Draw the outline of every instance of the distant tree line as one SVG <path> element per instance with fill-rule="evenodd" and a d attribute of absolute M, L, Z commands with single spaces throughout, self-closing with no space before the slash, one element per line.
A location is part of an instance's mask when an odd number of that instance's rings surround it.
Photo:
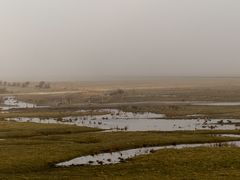
<path fill-rule="evenodd" d="M 30 86 L 32 84 L 28 81 L 24 82 L 12 82 L 4 81 L 0 81 L 0 86 L 7 87 L 19 87 L 26 88 Z M 35 85 L 36 88 L 44 89 L 48 89 L 52 86 L 49 85 L 51 84 L 44 81 L 40 81 L 37 85 Z M 32 85 L 34 88 L 34 84 Z"/>
<path fill-rule="evenodd" d="M 0 86 L 4 86 L 7 87 L 5 86 L 14 87 L 24 87 L 22 88 L 27 87 L 31 84 L 30 83 L 29 81 L 23 82 L 12 82 L 4 81 L 0 81 Z"/>
<path fill-rule="evenodd" d="M 49 85 L 51 84 L 44 81 L 40 81 L 36 86 L 36 88 L 44 89 L 48 89 L 52 86 Z"/>

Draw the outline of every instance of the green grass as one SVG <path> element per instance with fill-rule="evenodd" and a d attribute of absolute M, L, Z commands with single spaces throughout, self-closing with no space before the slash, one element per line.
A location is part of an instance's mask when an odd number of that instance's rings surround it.
<path fill-rule="evenodd" d="M 142 156 L 128 161 L 122 164 L 114 165 L 103 167 L 93 167 L 87 166 L 83 167 L 55 168 L 53 164 L 84 155 L 122 150 L 141 147 L 189 143 L 214 142 L 220 141 L 235 140 L 235 138 L 228 138 L 208 136 L 209 131 L 193 132 L 125 132 L 103 133 L 95 129 L 74 126 L 54 125 L 27 123 L 20 123 L 0 121 L 0 138 L 5 140 L 0 142 L 0 179 L 92 179 L 98 178 L 103 179 L 113 179 L 117 178 L 122 179 L 152 179 L 160 177 L 165 178 L 184 177 L 189 171 L 194 175 L 204 176 L 204 168 L 207 164 L 206 158 L 210 158 L 212 164 L 211 169 L 221 174 L 223 167 L 234 175 L 238 175 L 238 173 L 234 173 L 239 166 L 239 148 L 221 148 L 217 149 L 205 148 L 178 150 L 166 150 L 160 151 L 148 156 Z M 223 158 L 228 161 L 223 165 Z M 233 131 L 233 133 L 240 133 L 240 131 Z M 224 133 L 224 131 L 220 131 L 217 133 Z M 214 164 L 217 166 L 214 170 Z"/>
<path fill-rule="evenodd" d="M 49 118 L 55 118 L 62 117 L 75 116 L 79 116 L 98 115 L 102 115 L 106 113 L 101 112 L 94 112 L 91 110 L 90 110 L 86 112 L 77 112 L 78 109 L 73 108 L 72 110 L 71 108 L 65 109 L 63 110 L 62 108 L 56 109 L 47 108 L 45 109 L 26 109 L 12 110 L 8 112 L 10 113 L 0 113 L 0 118 L 5 118 L 24 117 L 30 117 Z"/>
<path fill-rule="evenodd" d="M 240 179 L 240 152 L 239 148 L 230 148 L 224 147 L 222 148 L 199 148 L 176 150 L 162 150 L 146 156 L 141 156 L 127 161 L 127 162 L 120 164 L 108 166 L 99 166 L 91 167 L 89 166 L 53 169 L 47 170 L 44 173 L 40 172 L 29 173 L 26 177 L 18 173 L 18 177 L 23 177 L 31 179 L 33 178 L 40 179 L 122 179 L 143 179 L 141 180 L 150 179 L 180 179 L 184 180 L 189 179 L 217 179 L 215 180 L 224 179 Z"/>
<path fill-rule="evenodd" d="M 60 125 L 48 124 L 25 123 L 19 123 L 11 121 L 0 121 L 0 139 L 11 138 L 9 139 L 16 138 L 21 138 L 30 137 L 50 135 L 52 134 L 54 135 L 79 133 L 100 131 L 97 129 L 89 128 L 85 127 L 69 126 Z"/>

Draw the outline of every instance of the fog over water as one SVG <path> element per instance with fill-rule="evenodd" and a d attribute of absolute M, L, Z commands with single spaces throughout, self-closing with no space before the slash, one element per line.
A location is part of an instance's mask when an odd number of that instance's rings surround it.
<path fill-rule="evenodd" d="M 79 80 L 102 79 L 111 77 L 132 76 L 209 76 L 229 76 L 240 75 L 240 25 L 239 21 L 240 15 L 240 1 L 233 0 L 134 0 L 0 0 L 0 79 L 13 80 Z"/>

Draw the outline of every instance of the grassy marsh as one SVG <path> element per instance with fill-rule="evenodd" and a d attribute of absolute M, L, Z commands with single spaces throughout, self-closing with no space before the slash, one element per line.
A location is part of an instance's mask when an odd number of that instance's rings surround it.
<path fill-rule="evenodd" d="M 158 177 L 159 171 L 154 171 L 157 169 L 161 170 L 161 166 L 167 162 L 166 157 L 175 155 L 179 162 L 191 161 L 187 158 L 181 159 L 182 155 L 178 158 L 179 153 L 185 153 L 189 152 L 194 153 L 190 157 L 199 152 L 205 151 L 208 148 L 189 150 L 169 150 L 163 151 L 165 155 L 165 160 L 162 159 L 162 151 L 154 153 L 154 155 L 140 157 L 126 162 L 122 164 L 105 167 L 78 167 L 62 168 L 56 169 L 54 166 L 55 163 L 67 160 L 84 155 L 115 151 L 133 148 L 151 146 L 167 145 L 187 143 L 215 142 L 232 140 L 237 138 L 208 136 L 208 132 L 174 132 L 170 133 L 158 132 L 131 132 L 99 133 L 97 129 L 93 129 L 73 126 L 36 124 L 30 123 L 21 123 L 0 121 L 0 138 L 5 139 L 4 141 L 0 141 L 0 154 L 1 158 L 0 165 L 0 178 L 44 179 L 87 179 L 97 177 L 102 179 L 107 178 L 119 177 L 120 179 L 141 177 L 139 173 L 141 167 L 142 172 L 150 172 L 144 177 Z M 237 149 L 226 148 L 232 151 L 237 151 Z M 235 133 L 240 133 L 239 131 L 228 131 Z M 225 131 L 219 131 L 215 133 L 222 133 Z M 201 162 L 205 161 L 204 155 Z M 238 157 L 238 155 L 233 153 L 234 156 Z M 220 150 L 216 149 L 217 153 Z"/>

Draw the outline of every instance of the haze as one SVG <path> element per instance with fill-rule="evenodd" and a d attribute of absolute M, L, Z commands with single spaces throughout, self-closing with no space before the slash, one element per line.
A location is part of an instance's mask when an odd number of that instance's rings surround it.
<path fill-rule="evenodd" d="M 240 61 L 240 25 L 239 21 L 240 15 L 240 2 L 235 0 L 119 0 L 0 0 L 0 79 L 9 80 L 78 80 L 101 79 L 112 77 L 141 76 L 228 76 L 239 75 Z"/>

